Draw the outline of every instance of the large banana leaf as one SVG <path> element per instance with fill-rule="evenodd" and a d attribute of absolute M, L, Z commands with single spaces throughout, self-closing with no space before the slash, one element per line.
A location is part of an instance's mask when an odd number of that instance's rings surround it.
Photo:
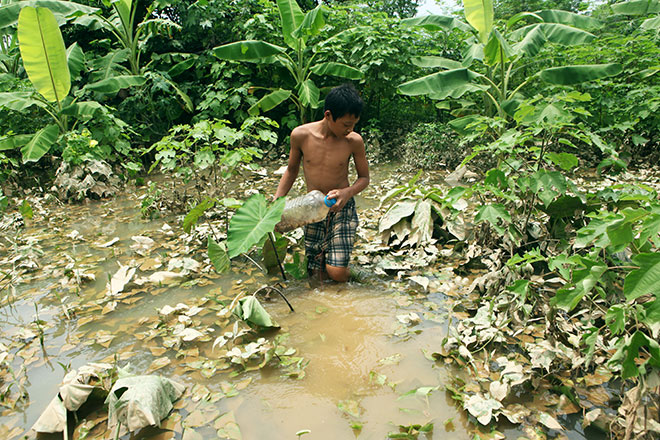
<path fill-rule="evenodd" d="M 600 26 L 601 22 L 593 17 L 577 14 L 562 10 L 541 10 L 534 13 L 542 18 L 545 23 L 557 23 L 571 26 L 583 29 L 591 29 Z"/>
<path fill-rule="evenodd" d="M 22 161 L 24 164 L 28 162 L 36 162 L 45 154 L 49 151 L 50 147 L 55 143 L 59 135 L 59 129 L 57 125 L 52 124 L 45 127 L 38 131 L 27 144 L 21 148 L 22 156 Z"/>
<path fill-rule="evenodd" d="M 464 67 L 461 62 L 437 56 L 422 56 L 411 58 L 411 63 L 419 67 L 428 68 L 458 69 Z"/>
<path fill-rule="evenodd" d="M 84 87 L 87 90 L 105 94 L 116 94 L 119 90 L 130 87 L 143 85 L 146 81 L 146 77 L 139 75 L 122 75 L 109 78 L 89 84 Z"/>
<path fill-rule="evenodd" d="M 636 0 L 628 2 L 620 3 L 611 5 L 612 9 L 616 14 L 629 15 L 646 15 L 650 13 L 660 13 L 660 1 L 656 0 Z"/>
<path fill-rule="evenodd" d="M 418 17 L 401 20 L 402 25 L 415 26 L 419 26 L 431 31 L 438 31 L 440 30 L 449 32 L 454 29 L 459 29 L 468 32 L 473 29 L 467 24 L 453 17 L 437 15 L 428 15 L 426 16 Z"/>
<path fill-rule="evenodd" d="M 503 61 L 501 60 L 507 61 L 513 54 L 513 49 L 497 29 L 493 29 L 490 35 L 488 42 L 484 48 L 484 62 L 488 65 L 492 66 Z"/>
<path fill-rule="evenodd" d="M 21 147 L 28 143 L 33 136 L 34 135 L 30 135 L 21 134 L 17 135 L 13 135 L 0 138 L 0 151 L 4 151 L 16 149 Z"/>
<path fill-rule="evenodd" d="M 519 40 L 526 36 L 528 33 L 538 28 L 542 31 L 548 41 L 559 44 L 568 45 L 576 45 L 588 43 L 594 39 L 595 35 L 589 32 L 573 27 L 561 24 L 553 23 L 542 23 L 525 26 L 511 33 L 511 38 L 514 40 Z"/>
<path fill-rule="evenodd" d="M 105 111 L 106 109 L 103 105 L 95 101 L 79 101 L 81 102 L 76 102 L 63 108 L 60 113 L 63 115 L 74 116 L 79 118 L 84 117 L 92 117 L 96 113 Z"/>
<path fill-rule="evenodd" d="M 302 105 L 305 107 L 317 108 L 319 104 L 320 92 L 318 88 L 313 81 L 308 79 L 300 84 L 298 91 L 298 96 Z"/>
<path fill-rule="evenodd" d="M 49 9 L 57 16 L 61 18 L 69 18 L 74 19 L 82 14 L 95 14 L 100 9 L 70 1 L 52 0 L 23 0 L 16 2 L 10 3 L 6 5 L 0 6 L 0 29 L 6 28 L 17 24 L 21 9 L 28 6 L 33 7 L 44 7 Z"/>
<path fill-rule="evenodd" d="M 320 76 L 329 75 L 355 80 L 363 78 L 363 73 L 358 69 L 352 67 L 345 64 L 334 62 L 326 62 L 324 63 L 320 63 L 311 67 L 311 72 Z"/>
<path fill-rule="evenodd" d="M 67 48 L 66 52 L 68 65 L 69 70 L 72 78 L 77 78 L 84 67 L 85 61 L 85 56 L 83 51 L 81 47 L 75 42 Z"/>
<path fill-rule="evenodd" d="M 22 111 L 34 105 L 41 107 L 46 107 L 46 105 L 43 101 L 33 98 L 33 92 L 5 92 L 0 94 L 0 108 L 4 107 L 11 110 L 18 111 Z"/>
<path fill-rule="evenodd" d="M 292 92 L 290 90 L 278 89 L 268 94 L 263 97 L 256 103 L 247 110 L 250 115 L 257 115 L 260 110 L 264 112 L 268 111 L 275 107 L 290 97 Z"/>
<path fill-rule="evenodd" d="M 545 69 L 540 72 L 540 77 L 545 81 L 553 84 L 566 85 L 576 84 L 584 82 L 617 75 L 622 72 L 622 66 L 616 62 L 609 64 L 587 65 L 576 65 Z"/>
<path fill-rule="evenodd" d="M 233 258 L 248 251 L 253 246 L 259 242 L 266 234 L 273 231 L 275 226 L 280 220 L 284 209 L 285 197 L 280 198 L 269 207 L 264 196 L 258 193 L 250 197 L 237 211 L 230 220 L 227 242 L 228 257 Z"/>
<path fill-rule="evenodd" d="M 117 12 L 121 21 L 123 29 L 126 30 L 130 24 L 132 3 L 132 0 L 119 0 L 112 2 L 112 4 Z M 132 29 L 129 31 L 132 32 Z"/>
<path fill-rule="evenodd" d="M 489 38 L 490 33 L 493 27 L 494 13 L 492 0 L 464 0 L 464 9 L 467 22 L 472 25 L 473 28 L 477 30 L 480 43 L 486 44 Z"/>
<path fill-rule="evenodd" d="M 284 40 L 287 45 L 293 49 L 297 48 L 298 41 L 293 35 L 294 31 L 301 25 L 304 19 L 303 13 L 298 4 L 295 0 L 277 0 L 277 4 L 280 15 Z"/>
<path fill-rule="evenodd" d="M 48 8 L 40 8 L 24 7 L 20 13 L 18 23 L 18 34 L 19 46 L 24 66 L 29 78 L 36 90 L 49 101 L 62 101 L 69 93 L 71 82 L 64 42 L 54 15 Z"/>
<path fill-rule="evenodd" d="M 640 26 L 641 29 L 649 30 L 650 29 L 659 29 L 660 27 L 660 15 L 654 18 L 650 18 L 644 21 Z"/>
<path fill-rule="evenodd" d="M 295 29 L 292 35 L 295 38 L 301 38 L 305 41 L 307 40 L 308 36 L 317 35 L 325 24 L 325 20 L 321 4 L 312 10 L 306 13 L 302 22 L 299 27 Z"/>
<path fill-rule="evenodd" d="M 93 65 L 95 72 L 93 72 L 93 78 L 97 81 L 103 80 L 115 75 L 117 71 L 122 71 L 127 72 L 126 68 L 119 63 L 127 62 L 130 52 L 128 49 L 122 49 L 113 51 L 102 57 L 94 60 Z"/>
<path fill-rule="evenodd" d="M 213 52 L 215 56 L 221 59 L 241 61 L 254 61 L 262 59 L 281 53 L 285 52 L 284 48 L 263 41 L 251 40 L 238 41 L 240 42 L 231 43 L 214 48 Z"/>
<path fill-rule="evenodd" d="M 481 75 L 465 68 L 460 68 L 436 73 L 401 84 L 398 88 L 399 92 L 405 95 L 415 96 L 420 95 L 432 95 L 436 99 L 443 99 L 450 95 L 456 98 L 460 96 L 455 96 L 455 90 L 460 87 L 470 83 Z"/>
<path fill-rule="evenodd" d="M 535 56 L 547 42 L 547 39 L 541 27 L 537 26 L 528 32 L 520 42 L 516 43 L 513 47 L 515 53 L 519 54 L 521 53 L 531 57 Z"/>

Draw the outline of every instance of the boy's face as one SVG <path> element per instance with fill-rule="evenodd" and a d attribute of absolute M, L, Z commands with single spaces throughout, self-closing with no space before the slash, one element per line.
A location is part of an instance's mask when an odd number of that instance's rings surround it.
<path fill-rule="evenodd" d="M 353 131 L 355 126 L 359 120 L 359 116 L 357 116 L 350 114 L 346 114 L 334 120 L 330 111 L 328 109 L 325 113 L 325 116 L 328 121 L 328 125 L 331 131 L 338 137 L 346 137 Z"/>

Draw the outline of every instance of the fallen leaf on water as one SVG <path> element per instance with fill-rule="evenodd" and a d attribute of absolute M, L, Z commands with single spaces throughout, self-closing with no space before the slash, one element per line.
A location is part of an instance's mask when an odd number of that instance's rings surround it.
<path fill-rule="evenodd" d="M 215 422 L 214 427 L 218 430 L 217 433 L 218 437 L 227 439 L 232 440 L 242 440 L 242 436 L 238 425 L 235 419 L 233 411 L 231 411 L 219 417 Z"/>
<path fill-rule="evenodd" d="M 147 370 L 148 372 L 152 372 L 162 368 L 170 364 L 171 363 L 171 359 L 167 357 L 162 357 L 156 359 L 152 362 Z"/>
<path fill-rule="evenodd" d="M 463 405 L 466 410 L 478 420 L 480 424 L 487 425 L 493 417 L 493 411 L 496 411 L 502 408 L 502 404 L 496 400 L 478 395 L 472 395 L 465 401 Z"/>
<path fill-rule="evenodd" d="M 120 263 L 120 268 L 112 277 L 110 281 L 107 285 L 107 295 L 115 296 L 119 293 L 124 289 L 125 285 L 129 283 L 136 271 L 136 268 L 129 266 L 122 266 Z"/>
<path fill-rule="evenodd" d="M 508 385 L 499 381 L 494 381 L 490 383 L 489 390 L 490 393 L 496 400 L 501 401 L 507 396 L 509 390 Z"/>
<path fill-rule="evenodd" d="M 111 246 L 116 243 L 120 240 L 119 237 L 114 237 L 114 238 L 107 242 L 102 244 L 98 244 L 97 246 L 102 248 L 106 248 Z"/>
<path fill-rule="evenodd" d="M 539 422 L 545 426 L 550 429 L 558 430 L 562 430 L 564 429 L 559 423 L 556 419 L 549 414 L 545 412 L 541 412 L 539 415 Z"/>

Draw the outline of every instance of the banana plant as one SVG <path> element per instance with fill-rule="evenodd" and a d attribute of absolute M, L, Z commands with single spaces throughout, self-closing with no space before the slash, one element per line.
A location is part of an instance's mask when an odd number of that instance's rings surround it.
<path fill-rule="evenodd" d="M 301 121 L 306 122 L 310 109 L 318 108 L 320 104 L 320 90 L 312 79 L 312 75 L 329 75 L 353 80 L 362 78 L 362 71 L 345 64 L 334 62 L 322 62 L 314 63 L 318 54 L 317 49 L 328 41 L 321 42 L 311 47 L 307 46 L 309 37 L 319 35 L 325 23 L 323 7 L 320 5 L 304 14 L 295 0 L 276 0 L 281 20 L 283 40 L 289 49 L 260 40 L 245 40 L 214 47 L 213 52 L 216 57 L 226 60 L 271 63 L 284 67 L 289 73 L 295 84 L 293 89 L 274 87 L 257 87 L 270 91 L 249 109 L 249 113 L 253 115 L 270 110 L 287 100 L 292 100 L 298 109 Z"/>
<path fill-rule="evenodd" d="M 464 0 L 466 23 L 454 18 L 434 15 L 403 20 L 404 24 L 435 30 L 450 31 L 457 28 L 471 33 L 461 62 L 440 57 L 424 56 L 413 59 L 413 63 L 421 67 L 443 69 L 438 72 L 399 85 L 399 91 L 406 95 L 425 95 L 440 101 L 450 98 L 458 99 L 468 92 L 482 93 L 485 97 L 487 115 L 495 114 L 509 120 L 521 99 L 524 87 L 538 77 L 551 84 L 571 85 L 619 74 L 623 70 L 620 64 L 577 65 L 547 68 L 520 79 L 517 74 L 522 67 L 529 69 L 531 64 L 520 65 L 538 54 L 546 43 L 555 43 L 565 45 L 585 44 L 593 40 L 596 36 L 586 30 L 598 25 L 598 20 L 561 10 L 546 10 L 534 12 L 522 12 L 512 17 L 501 30 L 495 25 L 492 0 Z M 439 108 L 447 108 L 447 103 L 439 103 Z M 517 26 L 526 22 L 531 23 L 513 30 Z M 474 68 L 481 64 L 480 72 Z M 460 127 L 456 120 L 453 126 Z"/>
<path fill-rule="evenodd" d="M 649 30 L 654 29 L 656 32 L 660 30 L 660 1 L 656 0 L 634 0 L 632 1 L 619 3 L 611 5 L 613 12 L 619 15 L 634 17 L 645 17 L 648 15 L 655 14 L 657 15 L 645 19 L 640 25 L 640 29 L 645 30 Z"/>
<path fill-rule="evenodd" d="M 60 135 L 71 129 L 70 119 L 90 118 L 98 111 L 107 111 L 104 106 L 94 101 L 78 101 L 70 96 L 71 82 L 70 65 L 75 69 L 80 69 L 82 52 L 77 45 L 72 45 L 67 51 L 54 13 L 47 8 L 25 6 L 20 12 L 17 23 L 18 27 L 17 32 L 18 45 L 25 70 L 35 90 L 0 93 L 0 108 L 15 111 L 23 111 L 34 106 L 41 108 L 52 117 L 54 122 L 32 134 L 16 134 L 0 138 L 0 150 L 21 149 L 23 163 L 38 161 L 57 141 Z"/>

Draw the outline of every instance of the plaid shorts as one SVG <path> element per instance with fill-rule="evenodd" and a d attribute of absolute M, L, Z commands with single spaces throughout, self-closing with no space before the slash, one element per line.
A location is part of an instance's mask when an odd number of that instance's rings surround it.
<path fill-rule="evenodd" d="M 305 226 L 305 248 L 308 261 L 308 270 L 318 270 L 326 264 L 337 267 L 348 267 L 355 238 L 358 221 L 354 198 L 351 198 L 339 212 L 332 212 L 322 221 Z"/>

